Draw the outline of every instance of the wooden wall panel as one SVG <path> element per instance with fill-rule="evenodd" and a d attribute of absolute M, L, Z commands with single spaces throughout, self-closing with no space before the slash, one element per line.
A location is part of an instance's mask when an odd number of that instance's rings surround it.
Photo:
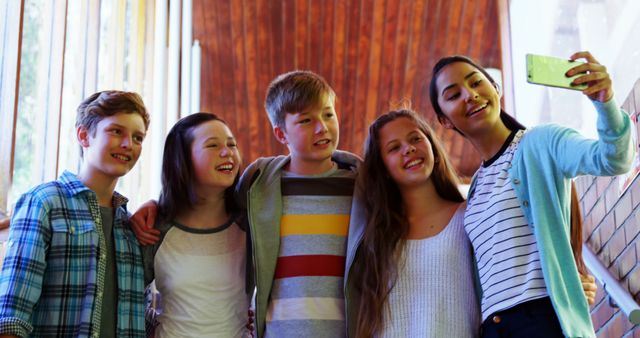
<path fill-rule="evenodd" d="M 201 92 L 202 111 L 211 111 L 225 118 L 237 136 L 246 165 L 258 157 L 286 153 L 286 149 L 274 139 L 263 105 L 265 91 L 270 81 L 279 74 L 296 69 L 308 69 L 323 75 L 338 94 L 337 107 L 341 125 L 340 148 L 362 154 L 362 145 L 367 133 L 367 127 L 377 116 L 402 102 L 410 102 L 414 109 L 425 115 L 444 142 L 460 174 L 468 178 L 479 165 L 479 157 L 462 137 L 441 127 L 436 120 L 428 99 L 428 82 L 432 66 L 440 57 L 453 54 L 469 55 L 485 66 L 500 68 L 501 54 L 496 0 L 328 0 L 324 1 L 306 0 L 193 0 L 194 38 L 199 40 L 203 50 Z"/>

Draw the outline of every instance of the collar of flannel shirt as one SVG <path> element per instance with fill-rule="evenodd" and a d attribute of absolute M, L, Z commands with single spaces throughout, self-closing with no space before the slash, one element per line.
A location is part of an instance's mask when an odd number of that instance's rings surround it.
<path fill-rule="evenodd" d="M 96 194 L 91 190 L 80 181 L 77 175 L 66 170 L 65 170 L 59 178 L 60 181 L 63 185 L 68 196 L 74 196 L 81 193 Z M 122 207 L 126 210 L 126 204 L 128 203 L 128 199 L 122 195 L 115 191 L 114 190 L 112 200 L 113 208 L 117 208 Z"/>

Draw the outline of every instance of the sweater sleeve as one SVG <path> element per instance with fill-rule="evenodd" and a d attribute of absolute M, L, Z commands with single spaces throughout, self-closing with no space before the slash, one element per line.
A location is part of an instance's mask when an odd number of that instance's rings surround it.
<path fill-rule="evenodd" d="M 632 144 L 631 129 L 631 120 L 628 114 L 619 108 L 613 99 L 605 103 L 594 102 L 598 115 L 597 129 L 598 135 L 598 140 L 586 138 L 573 129 L 556 125 L 552 125 L 547 129 L 549 133 L 547 136 L 548 144 L 557 164 L 567 177 L 575 177 L 580 175 L 609 176 L 623 174 L 630 169 L 635 151 Z"/>
<path fill-rule="evenodd" d="M 249 165 L 244 171 L 240 177 L 235 189 L 234 194 L 235 199 L 238 206 L 244 211 L 247 207 L 247 194 L 253 183 L 256 179 L 260 172 L 260 168 L 261 164 L 266 160 L 262 159 L 258 159 Z"/>
<path fill-rule="evenodd" d="M 144 282 L 145 286 L 149 285 L 153 281 L 155 277 L 154 264 L 155 252 L 156 254 L 158 248 L 157 243 L 152 245 L 141 246 L 141 250 L 143 259 L 144 271 Z"/>

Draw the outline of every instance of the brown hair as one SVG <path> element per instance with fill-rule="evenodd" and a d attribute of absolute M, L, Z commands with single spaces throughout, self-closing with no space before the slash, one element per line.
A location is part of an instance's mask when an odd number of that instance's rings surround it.
<path fill-rule="evenodd" d="M 371 337 L 382 329 L 383 313 L 388 300 L 388 296 L 396 281 L 401 252 L 404 247 L 409 228 L 399 188 L 391 178 L 382 160 L 379 139 L 380 129 L 390 122 L 400 118 L 410 119 L 427 138 L 431 144 L 434 157 L 434 168 L 431 176 L 438 195 L 447 200 L 460 202 L 464 200 L 457 187 L 458 179 L 440 143 L 431 129 L 418 114 L 408 109 L 399 109 L 380 116 L 369 126 L 369 133 L 365 143 L 365 160 L 359 172 L 358 185 L 363 192 L 366 217 L 366 224 L 363 239 L 358 252 L 359 264 L 354 264 L 354 284 L 360 297 L 356 330 L 356 337 Z"/>
<path fill-rule="evenodd" d="M 587 275 L 588 271 L 584 262 L 582 254 L 583 235 L 582 232 L 582 214 L 575 184 L 572 180 L 571 185 L 571 202 L 570 225 L 570 241 L 578 272 L 583 275 Z"/>
<path fill-rule="evenodd" d="M 268 87 L 265 102 L 265 108 L 271 123 L 273 127 L 277 127 L 284 128 L 284 121 L 286 113 L 300 112 L 315 105 L 319 104 L 324 95 L 329 95 L 332 100 L 335 99 L 335 92 L 322 76 L 310 71 L 296 70 L 280 75 L 274 79 Z"/>
<path fill-rule="evenodd" d="M 77 109 L 76 123 L 75 124 L 76 128 L 81 127 L 85 128 L 91 135 L 95 136 L 96 127 L 99 122 L 106 117 L 112 116 L 118 113 L 139 114 L 142 118 L 145 126 L 145 130 L 149 128 L 150 118 L 143 101 L 139 94 L 131 92 L 111 90 L 96 92 L 81 102 Z M 83 155 L 83 150 L 81 146 L 80 154 Z"/>

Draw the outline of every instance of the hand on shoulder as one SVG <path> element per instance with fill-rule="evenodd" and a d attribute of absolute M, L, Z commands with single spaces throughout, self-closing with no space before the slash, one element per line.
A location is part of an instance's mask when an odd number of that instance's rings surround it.
<path fill-rule="evenodd" d="M 155 221 L 157 214 L 157 202 L 153 200 L 149 200 L 142 205 L 130 218 L 131 226 L 141 246 L 142 245 L 151 245 L 156 243 L 160 238 L 160 232 L 154 228 Z"/>

